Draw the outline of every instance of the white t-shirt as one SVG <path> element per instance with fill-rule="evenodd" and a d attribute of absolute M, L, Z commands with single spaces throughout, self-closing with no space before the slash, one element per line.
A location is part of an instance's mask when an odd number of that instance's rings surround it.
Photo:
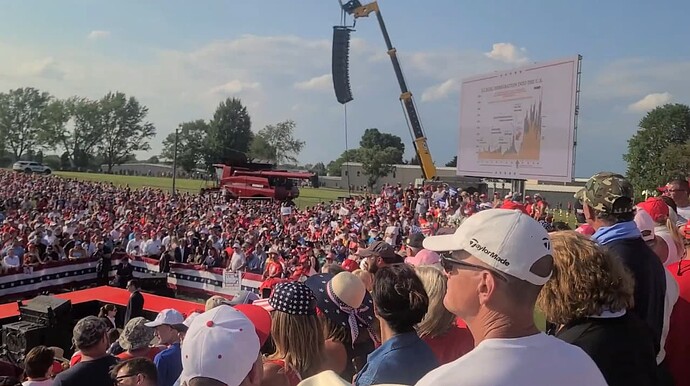
<path fill-rule="evenodd" d="M 531 336 L 511 339 L 489 339 L 483 341 L 467 354 L 456 360 L 430 372 L 418 382 L 416 386 L 452 386 L 461 385 L 484 386 L 582 386 L 607 386 L 606 381 L 593 360 L 580 348 L 569 344 L 554 337 L 540 333 Z"/>

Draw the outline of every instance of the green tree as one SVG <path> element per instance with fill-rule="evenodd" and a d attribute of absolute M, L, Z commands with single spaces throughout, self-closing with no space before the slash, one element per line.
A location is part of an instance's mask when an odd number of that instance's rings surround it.
<path fill-rule="evenodd" d="M 360 154 L 363 172 L 368 178 L 368 184 L 371 188 L 375 185 L 379 178 L 384 177 L 393 171 L 395 168 L 396 161 L 402 157 L 402 154 L 399 148 L 389 147 L 384 149 L 370 148 L 360 148 Z"/>
<path fill-rule="evenodd" d="M 446 167 L 457 167 L 457 155 L 450 160 L 450 161 L 445 164 Z"/>
<path fill-rule="evenodd" d="M 114 93 L 110 92 L 99 101 L 102 115 L 104 133 L 98 148 L 103 157 L 103 161 L 107 166 L 107 172 L 111 174 L 113 166 L 124 163 L 133 156 L 135 151 L 145 151 L 151 149 L 148 140 L 155 135 L 155 128 L 152 123 L 145 121 L 149 109 L 142 105 L 133 97 L 127 98 L 125 94 L 120 92 Z"/>
<path fill-rule="evenodd" d="M 400 137 L 389 133 L 382 133 L 376 128 L 368 128 L 363 134 L 360 141 L 360 147 L 365 148 L 375 148 L 384 149 L 391 147 L 399 149 L 401 154 L 403 154 L 405 150 L 405 146 Z M 402 163 L 402 158 L 395 163 Z"/>
<path fill-rule="evenodd" d="M 256 161 L 261 161 L 276 162 L 277 155 L 277 151 L 275 147 L 269 143 L 268 139 L 264 135 L 256 134 L 251 143 L 249 151 L 249 157 Z"/>
<path fill-rule="evenodd" d="M 683 144 L 671 144 L 663 151 L 661 159 L 666 168 L 663 171 L 664 179 L 662 183 L 677 178 L 687 178 L 690 167 L 690 141 Z"/>
<path fill-rule="evenodd" d="M 656 108 L 648 113 L 640 120 L 638 132 L 628 140 L 628 151 L 623 157 L 627 164 L 627 175 L 637 193 L 647 189 L 652 189 L 666 182 L 668 170 L 675 168 L 669 157 L 678 154 L 679 148 L 671 148 L 670 153 L 664 154 L 671 145 L 683 145 L 690 140 L 690 106 L 679 104 L 668 104 Z M 687 170 L 683 170 L 683 175 L 687 175 Z"/>
<path fill-rule="evenodd" d="M 360 149 L 350 149 L 345 151 L 335 160 L 330 162 L 327 166 L 327 172 L 329 176 L 342 176 L 342 165 L 346 162 L 360 162 Z"/>
<path fill-rule="evenodd" d="M 49 93 L 40 91 L 34 88 L 29 87 L 10 90 L 8 93 L 0 93 L 0 137 L 4 143 L 2 144 L 12 152 L 14 160 L 18 160 L 29 150 L 33 150 L 34 147 L 40 147 L 44 138 L 43 133 L 49 122 L 49 115 L 47 111 L 52 99 Z"/>
<path fill-rule="evenodd" d="M 252 141 L 250 152 L 252 158 L 256 158 L 268 160 L 281 164 L 286 162 L 297 163 L 297 157 L 306 143 L 294 137 L 294 131 L 296 126 L 295 122 L 291 120 L 287 120 L 273 125 L 268 125 L 259 131 Z"/>
<path fill-rule="evenodd" d="M 243 106 L 240 99 L 234 98 L 229 98 L 219 104 L 210 123 L 205 145 L 206 149 L 206 162 L 209 167 L 214 163 L 222 163 L 231 164 L 237 161 L 240 157 L 237 153 L 247 154 L 253 138 L 253 133 L 251 130 L 251 119 L 245 106 Z"/>
<path fill-rule="evenodd" d="M 55 150 L 59 147 L 67 152 L 70 162 L 71 168 L 88 168 L 96 156 L 95 152 L 98 145 L 102 140 L 104 135 L 104 115 L 100 101 L 96 101 L 78 97 L 73 97 L 64 101 L 57 100 L 48 108 L 51 115 L 51 123 L 45 133 L 51 149 Z M 65 124 L 71 120 L 70 125 Z"/>
<path fill-rule="evenodd" d="M 319 162 L 310 167 L 308 170 L 311 172 L 316 174 L 320 176 L 325 176 L 327 173 L 327 169 L 323 162 Z"/>
<path fill-rule="evenodd" d="M 177 161 L 177 165 L 187 172 L 192 172 L 198 165 L 204 161 L 205 145 L 206 137 L 209 130 L 209 124 L 203 120 L 195 120 L 197 121 L 185 122 L 179 125 L 178 130 Z M 163 150 L 160 156 L 172 161 L 175 157 L 175 133 L 173 132 L 166 137 L 163 142 Z"/>

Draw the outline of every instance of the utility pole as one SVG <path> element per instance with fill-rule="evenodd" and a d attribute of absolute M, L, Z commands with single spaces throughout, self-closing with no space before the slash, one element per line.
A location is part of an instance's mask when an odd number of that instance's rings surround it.
<path fill-rule="evenodd" d="M 176 188 L 177 166 L 177 156 L 178 140 L 179 128 L 176 128 L 175 131 L 174 153 L 173 164 L 173 171 L 172 192 L 172 196 L 176 198 Z"/>

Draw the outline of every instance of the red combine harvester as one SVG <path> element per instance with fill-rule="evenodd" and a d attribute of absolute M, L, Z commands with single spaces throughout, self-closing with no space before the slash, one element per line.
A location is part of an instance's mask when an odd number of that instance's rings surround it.
<path fill-rule="evenodd" d="M 235 167 L 222 164 L 213 164 L 216 171 L 217 184 L 215 188 L 205 190 L 203 192 L 220 190 L 226 198 L 268 198 L 282 201 L 296 199 L 299 195 L 299 188 L 302 180 L 310 180 L 313 187 L 318 187 L 318 177 L 315 173 L 299 172 L 292 172 L 285 170 L 280 170 L 245 167 Z"/>

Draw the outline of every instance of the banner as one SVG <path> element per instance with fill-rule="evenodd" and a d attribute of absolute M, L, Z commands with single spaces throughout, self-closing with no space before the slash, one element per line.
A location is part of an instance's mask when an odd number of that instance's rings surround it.
<path fill-rule="evenodd" d="M 230 291 L 237 293 L 241 290 L 241 283 L 242 277 L 241 272 L 234 272 L 229 270 L 225 270 L 223 274 L 223 288 Z"/>

